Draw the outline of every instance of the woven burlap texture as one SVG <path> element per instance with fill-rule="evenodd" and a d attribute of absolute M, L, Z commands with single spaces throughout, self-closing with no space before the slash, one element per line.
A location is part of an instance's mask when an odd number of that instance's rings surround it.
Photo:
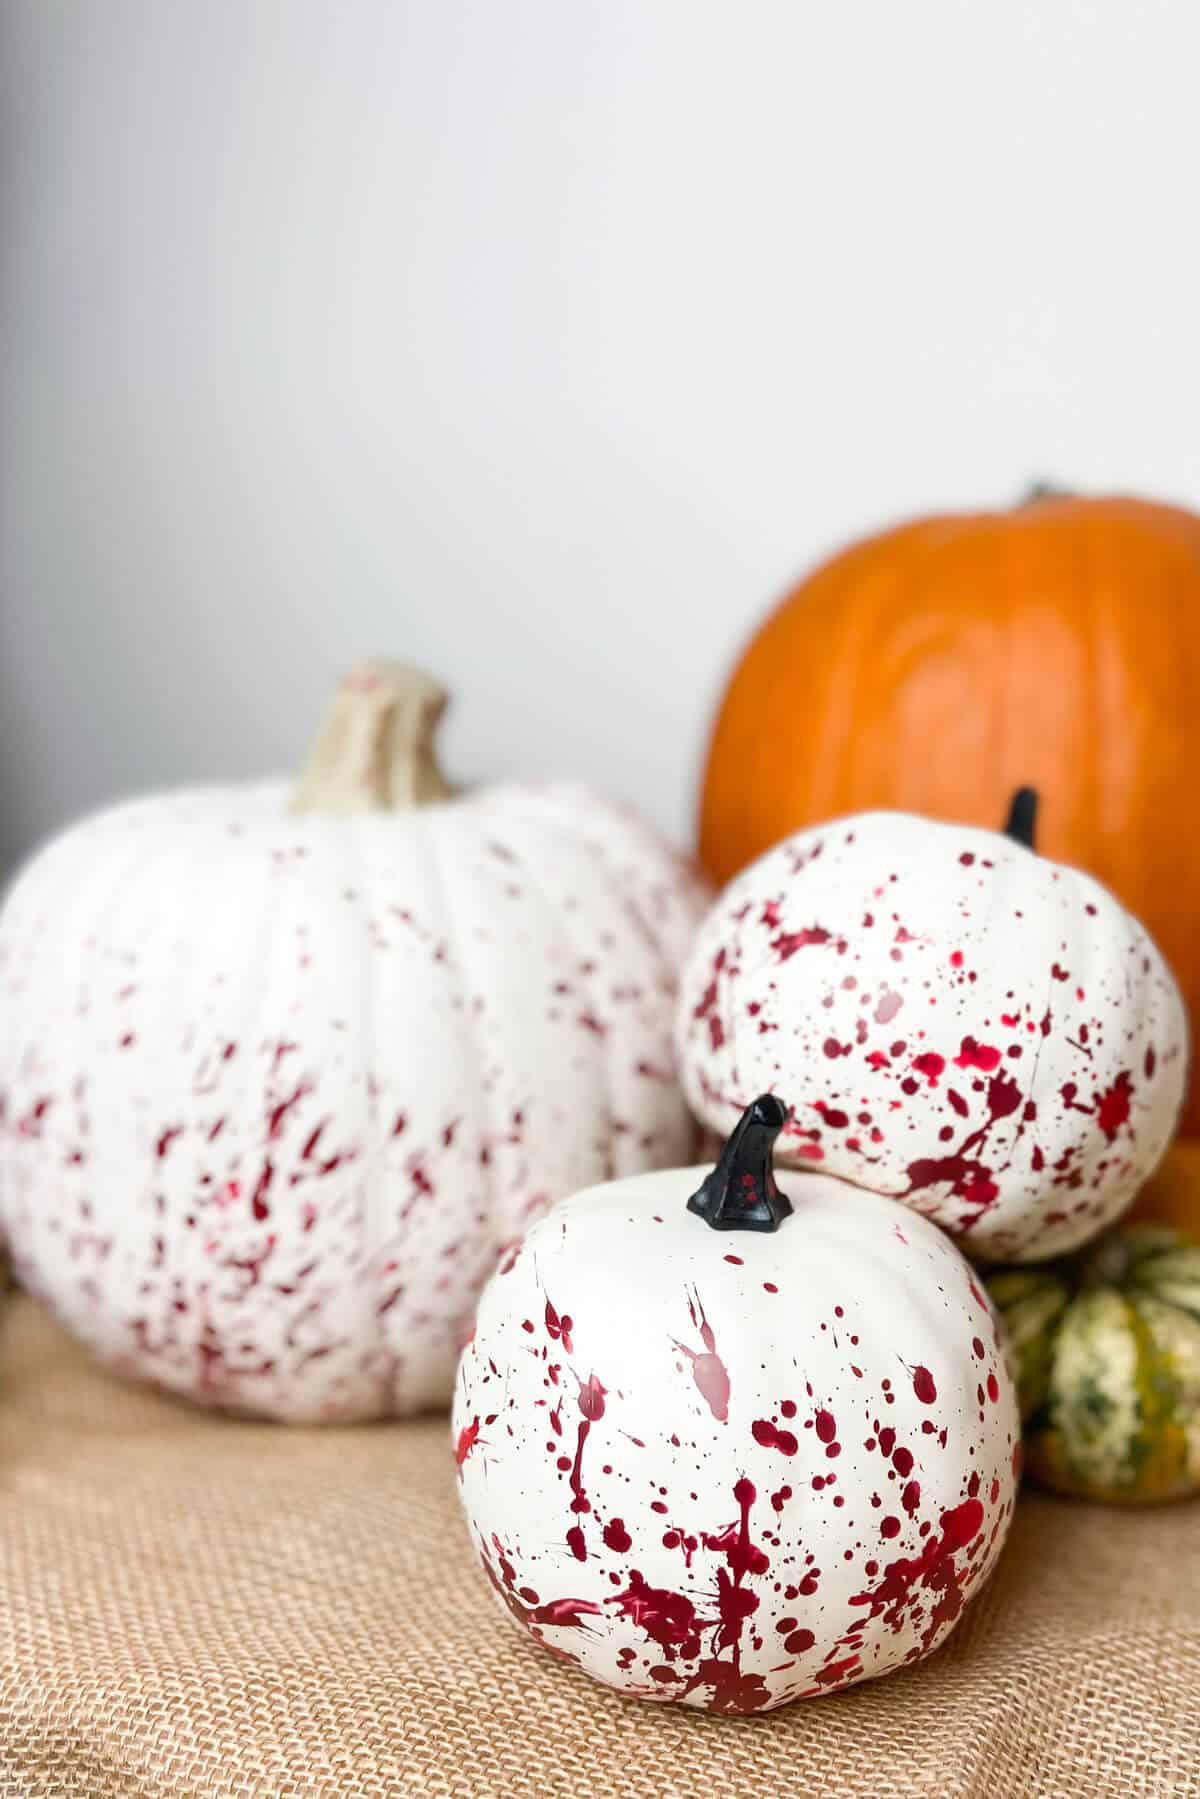
<path fill-rule="evenodd" d="M 0 1308 L 0 1792 L 4 1799 L 291 1799 L 492 1799 L 708 1799 L 937 1795 L 937 1799 L 1200 1794 L 1200 1505 L 1125 1513 L 1024 1497 L 1002 1567 L 948 1646 L 927 1664 L 891 1678 L 757 1719 L 723 1719 L 620 1699 L 525 1641 L 497 1609 L 471 1555 L 458 1510 L 445 1420 L 322 1431 L 249 1424 L 200 1413 L 97 1371 L 28 1298 L 13 1296 Z"/>

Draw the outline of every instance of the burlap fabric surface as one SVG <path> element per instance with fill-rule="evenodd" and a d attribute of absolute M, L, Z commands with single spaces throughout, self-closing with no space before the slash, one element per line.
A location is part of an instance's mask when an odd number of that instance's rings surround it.
<path fill-rule="evenodd" d="M 299 1796 L 569 1799 L 778 1799 L 787 1795 L 988 1796 L 1200 1795 L 1200 1505 L 1127 1514 L 1026 1497 L 1002 1568 L 947 1648 L 919 1669 L 758 1719 L 721 1719 L 619 1699 L 536 1649 L 499 1614 L 473 1561 L 458 1514 L 445 1420 L 322 1432 L 228 1422 L 119 1382 L 94 1369 L 27 1298 L 9 1297 L 0 1310 L 0 1793 L 7 1799 Z"/>

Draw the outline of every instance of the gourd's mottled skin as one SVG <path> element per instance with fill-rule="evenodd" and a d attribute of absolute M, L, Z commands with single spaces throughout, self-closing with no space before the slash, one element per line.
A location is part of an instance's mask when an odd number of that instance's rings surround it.
<path fill-rule="evenodd" d="M 1188 1027 L 1179 991 L 1147 932 L 1099 884 L 998 834 L 883 812 L 850 818 L 791 837 L 727 887 L 700 933 L 683 978 L 677 1030 L 684 1086 L 694 1110 L 713 1129 L 727 1132 L 750 1096 L 772 1087 L 794 1108 L 778 1156 L 896 1198 L 939 1223 L 980 1260 L 1026 1261 L 1069 1251 L 1117 1218 L 1156 1165 L 1173 1133 L 1184 1091 Z"/>
<path fill-rule="evenodd" d="M 670 1032 L 678 968 L 703 905 L 702 889 L 685 866 L 631 818 L 574 787 L 499 788 L 410 812 L 290 816 L 282 787 L 151 797 L 107 812 L 56 840 L 22 875 L 0 915 L 0 1227 L 20 1277 L 108 1362 L 206 1402 L 290 1419 L 365 1418 L 445 1403 L 476 1293 L 504 1247 L 556 1199 L 584 1184 L 688 1157 L 694 1130 L 674 1081 Z"/>
<path fill-rule="evenodd" d="M 554 1653 L 627 1693 L 727 1712 L 753 1712 L 833 1691 L 921 1658 L 944 1640 L 998 1558 L 1011 1518 L 1020 1452 L 1017 1404 L 989 1303 L 966 1262 L 940 1231 L 879 1198 L 815 1174 L 778 1177 L 795 1209 L 774 1234 L 713 1230 L 685 1208 L 707 1171 L 696 1167 L 627 1180 L 576 1196 L 536 1226 L 488 1284 L 459 1371 L 453 1425 L 463 1504 L 484 1570 L 511 1616 Z"/>
<path fill-rule="evenodd" d="M 994 1270 L 987 1283 L 1004 1319 L 1015 1366 L 1025 1424 L 1027 1467 L 1034 1478 L 1061 1492 L 1110 1502 L 1170 1499 L 1200 1491 L 1200 1247 L 1167 1226 L 1142 1225 L 1114 1233 L 1076 1259 L 1043 1269 Z"/>

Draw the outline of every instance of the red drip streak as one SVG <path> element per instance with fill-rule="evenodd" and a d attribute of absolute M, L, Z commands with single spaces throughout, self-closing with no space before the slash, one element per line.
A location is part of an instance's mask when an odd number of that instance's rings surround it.
<path fill-rule="evenodd" d="M 727 1422 L 730 1393 L 730 1379 L 724 1364 L 716 1351 L 715 1335 L 707 1320 L 698 1292 L 688 1297 L 689 1313 L 693 1324 L 699 1331 L 703 1348 L 702 1352 L 695 1351 L 674 1340 L 674 1346 L 691 1361 L 694 1383 L 715 1418 L 721 1422 Z"/>

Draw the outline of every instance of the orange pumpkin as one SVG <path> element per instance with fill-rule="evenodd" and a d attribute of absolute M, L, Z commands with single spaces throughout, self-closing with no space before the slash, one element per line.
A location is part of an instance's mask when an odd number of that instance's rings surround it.
<path fill-rule="evenodd" d="M 1013 789 L 1027 782 L 1041 791 L 1038 845 L 1049 857 L 1083 866 L 1106 883 L 1148 927 L 1175 970 L 1196 1026 L 1200 1014 L 1200 595 L 1200 517 L 1178 508 L 1127 498 L 1078 498 L 1050 493 L 1010 511 L 936 516 L 881 533 L 832 558 L 786 597 L 751 641 L 724 696 L 707 758 L 700 826 L 700 860 L 720 883 L 788 833 L 828 817 L 882 806 L 999 827 Z M 1200 1133 L 1200 1089 L 1194 1072 L 1183 1127 Z"/>
<path fill-rule="evenodd" d="M 1124 1223 L 1163 1223 L 1173 1227 L 1186 1237 L 1200 1242 L 1200 1142 L 1178 1141 L 1170 1148 L 1156 1172 L 1140 1191 Z"/>

